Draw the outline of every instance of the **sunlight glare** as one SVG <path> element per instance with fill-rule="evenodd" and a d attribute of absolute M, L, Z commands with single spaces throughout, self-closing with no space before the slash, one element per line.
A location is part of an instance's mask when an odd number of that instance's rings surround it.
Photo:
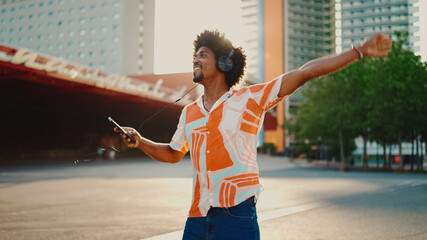
<path fill-rule="evenodd" d="M 198 34 L 206 29 L 217 29 L 221 32 L 224 32 L 227 38 L 230 39 L 235 46 L 244 46 L 245 34 L 241 17 L 240 0 L 218 0 L 214 1 L 208 0 L 183 0 L 179 1 L 173 0 L 156 0 L 155 11 L 155 29 L 154 70 L 155 74 L 159 74 L 185 72 L 192 72 L 193 42 Z"/>

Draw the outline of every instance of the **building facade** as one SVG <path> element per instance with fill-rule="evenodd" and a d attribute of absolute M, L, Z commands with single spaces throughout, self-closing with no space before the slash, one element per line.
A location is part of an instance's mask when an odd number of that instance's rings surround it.
<path fill-rule="evenodd" d="M 247 37 L 245 41 L 245 52 L 247 56 L 247 81 L 249 84 L 254 83 L 259 83 L 264 82 L 264 77 L 263 73 L 264 65 L 263 67 L 264 60 L 263 53 L 264 55 L 264 50 L 263 21 L 264 23 L 263 14 L 263 5 L 262 1 L 258 0 L 241 0 L 241 4 L 242 16 L 244 26 Z"/>
<path fill-rule="evenodd" d="M 367 37 L 380 32 L 393 36 L 394 31 L 409 32 L 409 42 L 405 45 L 415 52 L 420 50 L 419 40 L 420 40 L 418 33 L 420 27 L 416 25 L 420 18 L 414 14 L 418 12 L 417 0 L 341 0 L 341 29 L 342 49 L 349 48 L 352 43 L 359 43 Z"/>
<path fill-rule="evenodd" d="M 335 0 L 284 0 L 285 42 L 285 72 L 297 69 L 307 62 L 313 59 L 334 53 L 336 48 L 335 39 Z M 289 99 L 289 103 L 290 107 L 297 106 L 304 98 L 302 94 L 303 87 L 295 92 Z"/>
<path fill-rule="evenodd" d="M 105 72 L 121 74 L 140 74 L 153 72 L 154 38 L 154 1 L 137 0 L 133 1 L 117 0 L 105 0 L 101 1 L 89 0 L 47 0 L 37 1 L 15 0 L 3 0 L 0 9 L 0 44 L 16 48 L 27 48 L 31 51 L 35 51 L 82 64 L 95 68 L 101 67 Z"/>

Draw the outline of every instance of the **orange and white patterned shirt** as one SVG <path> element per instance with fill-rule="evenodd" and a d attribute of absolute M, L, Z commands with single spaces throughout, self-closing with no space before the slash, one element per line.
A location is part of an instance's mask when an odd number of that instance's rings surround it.
<path fill-rule="evenodd" d="M 232 207 L 255 195 L 259 194 L 263 189 L 259 181 L 259 171 L 256 158 L 258 138 L 266 111 L 276 105 L 283 99 L 278 96 L 283 75 L 268 83 L 259 84 L 235 90 L 231 89 L 219 98 L 208 113 L 203 105 L 202 96 L 192 103 L 186 106 L 182 111 L 177 129 L 170 143 L 172 149 L 186 153 L 190 151 L 193 167 L 193 198 L 189 217 L 205 217 L 210 207 Z"/>

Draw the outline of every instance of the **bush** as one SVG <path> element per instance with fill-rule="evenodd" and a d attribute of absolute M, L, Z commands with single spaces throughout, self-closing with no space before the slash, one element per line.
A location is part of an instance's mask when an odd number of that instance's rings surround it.
<path fill-rule="evenodd" d="M 274 144 L 272 143 L 264 143 L 262 147 L 262 151 L 263 153 L 272 155 L 276 153 L 276 148 Z"/>

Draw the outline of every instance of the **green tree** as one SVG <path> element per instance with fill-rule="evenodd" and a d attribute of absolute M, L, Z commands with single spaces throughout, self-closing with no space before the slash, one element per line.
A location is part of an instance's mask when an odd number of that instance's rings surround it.
<path fill-rule="evenodd" d="M 354 139 L 359 136 L 363 137 L 364 142 L 363 165 L 366 170 L 368 166 L 366 148 L 367 140 L 375 141 L 383 145 L 384 155 L 384 168 L 391 167 L 391 159 L 386 163 L 386 147 L 395 144 L 401 145 L 404 140 L 413 139 L 427 142 L 427 123 L 427 76 L 426 63 L 422 63 L 419 56 L 404 48 L 408 35 L 404 33 L 395 32 L 396 40 L 388 57 L 384 58 L 365 59 L 361 62 L 355 63 L 333 74 L 311 81 L 309 86 L 303 93 L 306 97 L 306 101 L 301 104 L 295 113 L 291 122 L 284 124 L 289 131 L 295 135 L 296 140 L 302 142 L 307 139 L 312 142 L 322 138 L 323 144 L 329 145 L 335 155 L 340 155 L 343 170 L 346 164 L 346 159 L 354 149 Z"/>

